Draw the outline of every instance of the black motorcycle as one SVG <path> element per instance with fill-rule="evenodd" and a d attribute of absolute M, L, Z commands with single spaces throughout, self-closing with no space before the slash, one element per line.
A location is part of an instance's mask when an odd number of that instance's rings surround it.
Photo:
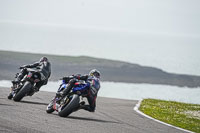
<path fill-rule="evenodd" d="M 38 69 L 26 68 L 21 68 L 23 69 L 27 69 L 25 70 L 29 73 L 28 74 L 24 76 L 24 77 L 21 81 L 17 82 L 13 82 L 13 86 L 11 87 L 11 91 L 8 97 L 8 99 L 12 99 L 12 97 L 14 101 L 20 101 L 23 97 L 27 96 L 31 96 L 38 90 L 34 89 L 37 87 L 35 87 L 36 83 L 40 82 L 44 77 L 45 76 L 41 74 Z M 17 73 L 15 77 L 16 78 L 18 77 L 19 73 Z"/>

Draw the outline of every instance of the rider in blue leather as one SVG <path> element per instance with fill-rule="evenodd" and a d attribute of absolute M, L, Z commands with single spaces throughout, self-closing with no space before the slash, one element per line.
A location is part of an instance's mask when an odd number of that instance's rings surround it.
<path fill-rule="evenodd" d="M 90 87 L 88 88 L 87 95 L 86 95 L 89 105 L 85 105 L 85 102 L 81 102 L 79 109 L 84 109 L 91 112 L 94 112 L 96 107 L 96 102 L 97 94 L 100 88 L 100 72 L 98 70 L 94 69 L 89 72 L 89 75 L 83 75 L 85 76 L 78 75 L 74 76 L 64 77 L 65 79 L 69 81 L 69 82 L 66 88 L 62 91 L 63 93 L 58 92 L 57 95 L 63 97 L 67 95 L 74 86 L 77 81 L 80 80 L 84 80 L 88 83 L 90 83 Z"/>

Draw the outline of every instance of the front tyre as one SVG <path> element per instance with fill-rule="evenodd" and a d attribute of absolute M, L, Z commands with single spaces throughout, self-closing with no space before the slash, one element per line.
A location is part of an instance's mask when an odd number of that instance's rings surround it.
<path fill-rule="evenodd" d="M 14 101 L 20 101 L 29 91 L 30 93 L 31 87 L 32 89 L 32 84 L 28 81 L 26 81 L 24 85 L 20 90 L 13 98 Z"/>
<path fill-rule="evenodd" d="M 78 95 L 74 94 L 72 97 L 72 98 L 69 99 L 70 101 L 64 105 L 59 108 L 58 110 L 59 114 L 58 112 L 59 116 L 64 117 L 66 117 L 70 114 L 79 106 L 79 102 L 80 100 Z"/>

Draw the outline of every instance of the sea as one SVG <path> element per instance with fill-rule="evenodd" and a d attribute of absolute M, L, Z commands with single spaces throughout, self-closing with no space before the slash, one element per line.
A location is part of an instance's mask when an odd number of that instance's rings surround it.
<path fill-rule="evenodd" d="M 98 96 L 104 97 L 121 99 L 134 100 L 139 100 L 147 98 L 159 99 L 166 100 L 182 102 L 187 103 L 200 104 L 200 97 L 199 99 L 200 93 L 200 88 L 196 88 L 180 87 L 166 85 L 162 85 L 142 84 L 124 83 L 114 82 L 101 82 L 101 87 L 99 91 Z M 55 82 L 50 81 L 47 85 L 41 87 L 41 91 L 54 92 L 56 93 L 60 84 L 61 84 L 61 81 L 53 81 Z M 10 81 L 6 80 L 0 80 L 0 86 L 11 88 L 9 87 L 12 85 Z"/>

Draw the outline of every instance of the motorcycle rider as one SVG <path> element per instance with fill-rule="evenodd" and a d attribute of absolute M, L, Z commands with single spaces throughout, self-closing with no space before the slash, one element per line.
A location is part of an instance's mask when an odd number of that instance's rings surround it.
<path fill-rule="evenodd" d="M 47 58 L 48 57 L 43 57 L 38 61 L 40 62 L 36 62 L 32 64 L 25 65 L 20 67 L 21 71 L 22 72 L 18 74 L 17 79 L 16 81 L 12 81 L 13 84 L 16 83 L 22 82 L 21 81 L 28 72 L 27 69 L 24 68 L 37 68 L 41 75 L 43 76 L 40 76 L 44 78 L 42 80 L 37 83 L 36 84 L 34 89 L 35 91 L 39 91 L 39 90 L 42 85 L 46 85 L 51 74 L 51 65 Z"/>
<path fill-rule="evenodd" d="M 96 102 L 97 94 L 100 88 L 100 80 L 99 82 L 100 76 L 100 72 L 98 70 L 94 69 L 89 72 L 89 75 L 86 75 L 82 76 L 79 74 L 75 76 L 64 77 L 65 80 L 68 81 L 68 84 L 66 88 L 61 92 L 57 92 L 56 96 L 61 97 L 60 100 L 57 101 L 57 103 L 59 103 L 63 97 L 67 95 L 74 86 L 76 82 L 80 80 L 84 80 L 89 83 L 90 83 L 90 86 L 87 92 L 87 95 L 86 95 L 89 105 L 85 105 L 85 103 L 84 101 L 80 103 L 80 105 L 78 109 L 82 109 L 86 110 L 90 112 L 94 112 L 96 107 Z M 55 108 L 57 108 L 56 106 Z"/>

